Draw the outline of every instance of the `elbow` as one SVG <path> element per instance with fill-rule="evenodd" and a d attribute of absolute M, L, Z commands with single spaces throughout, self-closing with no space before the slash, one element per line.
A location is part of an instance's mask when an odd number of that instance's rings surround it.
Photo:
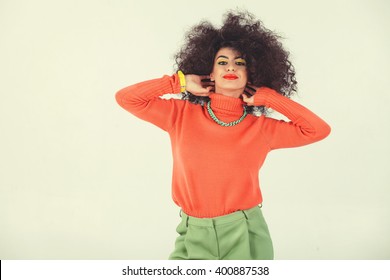
<path fill-rule="evenodd" d="M 148 102 L 138 97 L 135 93 L 134 88 L 131 86 L 124 88 L 115 93 L 115 98 L 116 102 L 124 109 L 129 112 L 133 114 L 135 114 L 140 111 L 141 111 L 147 106 Z"/>
<path fill-rule="evenodd" d="M 131 112 L 132 111 L 138 106 L 139 106 L 139 100 L 137 100 L 130 86 L 122 89 L 117 92 L 116 91 L 115 98 L 116 102 L 123 108 L 126 110 Z"/>
<path fill-rule="evenodd" d="M 328 124 L 324 122 L 322 126 L 317 130 L 316 137 L 316 141 L 319 141 L 324 139 L 329 136 L 329 135 L 331 132 L 331 128 Z"/>
<path fill-rule="evenodd" d="M 327 123 L 326 126 L 326 130 L 325 137 L 327 137 L 331 132 L 331 128 Z"/>
<path fill-rule="evenodd" d="M 131 97 L 132 96 L 127 88 L 126 88 L 119 90 L 115 95 L 115 99 L 118 105 L 125 110 L 131 113 L 133 113 L 135 105 L 134 106 L 134 102 Z"/>
<path fill-rule="evenodd" d="M 126 102 L 125 103 L 125 99 L 124 97 L 126 94 L 125 89 L 122 89 L 117 92 L 116 91 L 115 98 L 116 101 L 122 108 Z"/>
<path fill-rule="evenodd" d="M 325 138 L 330 134 L 331 130 L 331 127 L 326 123 L 324 122 L 320 124 L 322 125 L 318 125 L 309 129 L 308 128 L 304 129 L 301 128 L 300 133 L 307 139 L 308 143 L 314 143 L 324 139 Z"/>

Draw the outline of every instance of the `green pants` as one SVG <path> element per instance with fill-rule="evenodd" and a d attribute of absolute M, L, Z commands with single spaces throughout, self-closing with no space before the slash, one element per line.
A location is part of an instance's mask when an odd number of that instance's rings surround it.
<path fill-rule="evenodd" d="M 176 229 L 180 236 L 176 238 L 175 249 L 169 257 L 172 260 L 244 260 L 273 259 L 273 247 L 268 228 L 261 211 L 260 207 L 255 207 L 248 210 L 234 212 L 234 213 L 214 218 L 195 218 L 182 213 L 182 220 Z"/>

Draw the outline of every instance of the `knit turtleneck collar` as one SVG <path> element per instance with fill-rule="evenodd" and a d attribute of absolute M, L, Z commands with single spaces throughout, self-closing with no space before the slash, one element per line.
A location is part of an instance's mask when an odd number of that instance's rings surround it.
<path fill-rule="evenodd" d="M 244 104 L 245 104 L 241 98 L 236 98 L 223 95 L 221 94 L 213 93 L 208 96 L 211 100 L 211 107 L 213 111 L 219 111 L 224 113 L 238 115 L 242 115 L 243 111 Z"/>

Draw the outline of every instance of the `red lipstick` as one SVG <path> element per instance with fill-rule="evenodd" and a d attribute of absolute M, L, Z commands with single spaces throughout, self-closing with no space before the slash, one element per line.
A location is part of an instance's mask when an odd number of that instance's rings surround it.
<path fill-rule="evenodd" d="M 229 80 L 233 80 L 238 79 L 238 76 L 234 74 L 227 74 L 223 76 L 223 78 Z"/>

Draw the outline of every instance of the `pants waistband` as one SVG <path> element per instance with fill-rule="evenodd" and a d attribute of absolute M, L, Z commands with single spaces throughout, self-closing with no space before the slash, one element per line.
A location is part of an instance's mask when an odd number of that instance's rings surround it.
<path fill-rule="evenodd" d="M 232 222 L 237 220 L 244 219 L 248 219 L 254 214 L 257 212 L 261 212 L 261 205 L 245 210 L 239 210 L 230 214 L 225 215 L 212 218 L 199 218 L 187 215 L 186 213 L 182 212 L 181 213 L 182 220 L 185 220 L 188 227 L 189 224 L 199 226 L 212 227 L 223 224 Z"/>

